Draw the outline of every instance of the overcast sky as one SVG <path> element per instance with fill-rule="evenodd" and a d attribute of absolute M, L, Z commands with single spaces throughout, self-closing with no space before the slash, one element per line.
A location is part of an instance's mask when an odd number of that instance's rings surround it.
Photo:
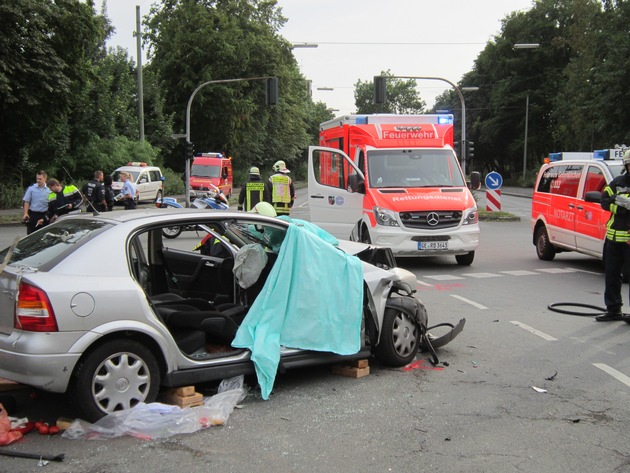
<path fill-rule="evenodd" d="M 298 48 L 293 50 L 301 71 L 306 78 L 312 80 L 313 100 L 325 102 L 338 115 L 354 112 L 354 85 L 357 80 L 371 80 L 383 70 L 390 70 L 394 75 L 442 77 L 456 83 L 472 68 L 474 60 L 487 42 L 500 32 L 501 20 L 512 11 L 525 11 L 532 7 L 532 0 L 279 0 L 278 3 L 288 21 L 280 33 L 291 43 L 317 43 L 317 48 Z M 133 35 L 136 22 L 136 5 L 140 6 L 141 15 L 147 15 L 153 0 L 107 0 L 108 15 L 117 31 L 109 45 L 118 45 L 127 49 L 131 57 L 136 58 L 136 44 Z M 420 94 L 430 107 L 436 97 L 450 87 L 446 82 L 418 80 Z M 333 90 L 316 90 L 319 88 L 332 88 Z M 523 42 L 532 42 L 528 37 Z"/>

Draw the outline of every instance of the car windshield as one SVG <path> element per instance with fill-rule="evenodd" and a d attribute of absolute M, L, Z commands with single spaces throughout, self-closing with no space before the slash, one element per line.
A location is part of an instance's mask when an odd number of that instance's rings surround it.
<path fill-rule="evenodd" d="M 277 252 L 283 241 L 286 233 L 286 229 L 266 224 L 253 224 L 241 221 L 232 221 L 227 226 L 227 231 L 239 239 L 243 244 L 250 244 L 259 243 L 267 250 L 273 252 Z"/>
<path fill-rule="evenodd" d="M 63 219 L 39 231 L 32 233 L 19 241 L 11 254 L 8 264 L 27 267 L 35 269 L 44 269 L 62 259 L 79 246 L 112 225 L 108 223 L 89 220 L 71 220 Z M 0 261 L 4 260 L 10 248 L 0 251 Z"/>
<path fill-rule="evenodd" d="M 622 164 L 620 163 L 616 163 L 608 166 L 613 178 L 618 177 L 622 172 L 624 168 Z"/>
<path fill-rule="evenodd" d="M 113 182 L 114 181 L 120 181 L 120 173 L 124 171 L 116 170 L 112 175 Z M 138 179 L 139 172 L 135 171 L 125 171 L 127 172 L 131 175 L 134 183 L 137 182 L 137 177 Z"/>
<path fill-rule="evenodd" d="M 205 177 L 216 178 L 220 177 L 221 171 L 221 167 L 217 165 L 205 165 L 193 164 L 191 168 L 191 175 L 197 177 Z"/>
<path fill-rule="evenodd" d="M 452 151 L 447 149 L 401 149 L 397 150 L 377 150 L 367 151 L 369 182 L 371 188 L 401 187 L 464 187 L 465 183 L 462 174 Z"/>

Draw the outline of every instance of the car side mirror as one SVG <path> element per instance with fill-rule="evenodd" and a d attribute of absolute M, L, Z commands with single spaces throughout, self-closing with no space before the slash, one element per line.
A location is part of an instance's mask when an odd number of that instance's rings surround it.
<path fill-rule="evenodd" d="M 585 194 L 585 202 L 601 203 L 601 201 L 602 193 L 598 191 L 590 191 Z"/>
<path fill-rule="evenodd" d="M 165 177 L 166 176 L 161 176 L 160 179 L 160 181 L 164 182 L 166 180 Z"/>
<path fill-rule="evenodd" d="M 476 171 L 472 172 L 471 173 L 471 181 L 467 183 L 468 187 L 472 190 L 479 190 L 481 187 L 481 176 L 480 172 Z"/>
<path fill-rule="evenodd" d="M 357 174 L 353 174 L 348 177 L 348 191 L 351 192 L 365 193 L 365 184 L 363 179 Z"/>

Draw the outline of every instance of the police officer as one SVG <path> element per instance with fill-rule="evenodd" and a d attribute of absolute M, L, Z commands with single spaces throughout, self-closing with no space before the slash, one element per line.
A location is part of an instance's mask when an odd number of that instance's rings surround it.
<path fill-rule="evenodd" d="M 47 175 L 45 171 L 41 170 L 36 173 L 36 183 L 28 187 L 23 197 L 23 213 L 22 222 L 27 223 L 27 235 L 33 232 L 41 225 L 48 209 L 48 197 L 51 192 L 46 183 Z"/>
<path fill-rule="evenodd" d="M 90 212 L 102 212 L 107 210 L 107 203 L 105 197 L 105 190 L 103 184 L 104 175 L 103 171 L 97 170 L 94 174 L 94 178 L 88 182 L 83 187 L 82 192 L 86 200 L 86 210 Z"/>
<path fill-rule="evenodd" d="M 136 203 L 137 187 L 133 181 L 132 175 L 127 172 L 120 172 L 120 178 L 123 182 L 123 186 L 121 194 L 124 205 L 125 210 L 132 210 L 137 208 Z"/>
<path fill-rule="evenodd" d="M 295 199 L 295 191 L 293 183 L 291 179 L 288 175 L 289 172 L 284 161 L 280 160 L 273 165 L 273 171 L 276 173 L 271 176 L 266 184 L 268 195 L 268 202 L 272 204 L 278 215 L 289 215 L 290 211 Z"/>
<path fill-rule="evenodd" d="M 606 307 L 606 313 L 596 317 L 596 321 L 603 321 L 624 320 L 630 324 L 630 318 L 624 317 L 622 312 L 623 302 L 621 293 L 622 283 L 622 275 L 624 267 L 630 267 L 630 149 L 624 153 L 623 160 L 625 172 L 611 181 L 604 189 L 601 200 L 602 209 L 612 212 L 607 225 L 606 239 L 604 245 L 605 275 L 605 287 L 604 300 Z"/>
<path fill-rule="evenodd" d="M 260 172 L 258 167 L 251 167 L 249 171 L 249 179 L 241 188 L 238 200 L 238 210 L 244 210 L 248 212 L 254 208 L 259 202 L 268 201 L 267 190 L 264 182 L 261 177 Z"/>

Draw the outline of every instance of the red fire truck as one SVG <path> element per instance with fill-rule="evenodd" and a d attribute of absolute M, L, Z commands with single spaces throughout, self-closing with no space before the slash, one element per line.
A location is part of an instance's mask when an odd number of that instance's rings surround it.
<path fill-rule="evenodd" d="M 309 205 L 311 221 L 339 238 L 391 247 L 397 257 L 454 255 L 459 265 L 470 265 L 473 261 L 480 233 L 476 203 L 464 177 L 453 149 L 453 116 L 449 114 L 439 115 L 347 115 L 320 124 L 320 147 L 309 147 Z M 475 173 L 474 180 L 478 182 L 479 174 Z"/>

